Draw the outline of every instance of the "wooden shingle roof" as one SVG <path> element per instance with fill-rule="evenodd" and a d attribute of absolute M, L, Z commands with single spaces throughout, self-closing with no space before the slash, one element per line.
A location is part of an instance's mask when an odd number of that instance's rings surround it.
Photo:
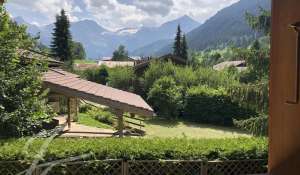
<path fill-rule="evenodd" d="M 44 87 L 48 88 L 52 91 L 68 96 L 72 97 L 76 97 L 107 106 L 116 109 L 144 116 L 151 116 L 154 114 L 152 108 L 138 95 L 117 89 L 99 84 L 82 79 L 77 75 L 64 71 L 60 69 L 51 69 L 43 75 L 43 79 Z"/>

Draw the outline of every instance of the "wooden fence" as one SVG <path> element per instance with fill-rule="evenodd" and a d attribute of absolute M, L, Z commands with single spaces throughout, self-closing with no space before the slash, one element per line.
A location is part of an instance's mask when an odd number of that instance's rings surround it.
<path fill-rule="evenodd" d="M 267 162 L 266 160 L 220 161 L 211 161 L 207 162 L 201 161 L 167 160 L 160 161 L 156 160 L 132 160 L 128 161 L 120 160 L 95 160 L 91 161 L 81 161 L 61 163 L 58 162 L 54 163 L 50 163 L 40 164 L 36 167 L 32 168 L 32 171 L 28 172 L 31 166 L 30 162 L 20 161 L 12 161 L 0 162 L 0 175 L 16 175 L 20 174 L 37 175 L 242 175 L 266 173 L 267 171 Z"/>

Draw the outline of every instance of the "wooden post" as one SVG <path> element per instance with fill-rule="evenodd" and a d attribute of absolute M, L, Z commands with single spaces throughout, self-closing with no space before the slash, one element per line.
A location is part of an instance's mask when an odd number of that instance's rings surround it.
<path fill-rule="evenodd" d="M 118 109 L 119 110 L 115 110 L 116 115 L 118 118 L 118 130 L 119 136 L 121 139 L 124 135 L 123 130 L 124 132 L 124 120 L 123 116 L 124 112 L 123 111 Z"/>
<path fill-rule="evenodd" d="M 71 98 L 68 97 L 67 103 L 69 104 L 67 104 L 68 108 L 68 114 L 67 121 L 68 127 L 70 130 L 71 126 L 71 103 L 70 105 L 71 101 Z"/>
<path fill-rule="evenodd" d="M 4 0 L 0 0 L 0 5 L 3 5 L 4 4 Z"/>

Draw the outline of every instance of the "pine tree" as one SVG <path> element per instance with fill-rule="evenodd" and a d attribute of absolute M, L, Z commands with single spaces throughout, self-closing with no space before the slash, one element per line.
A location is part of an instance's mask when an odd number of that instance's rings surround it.
<path fill-rule="evenodd" d="M 182 40 L 181 33 L 181 29 L 180 25 L 178 25 L 177 32 L 175 39 L 174 45 L 173 50 L 174 48 L 174 53 L 172 53 L 176 56 L 181 56 L 181 38 Z"/>
<path fill-rule="evenodd" d="M 60 15 L 57 15 L 54 29 L 53 38 L 51 45 L 51 51 L 53 55 L 54 56 L 60 59 L 60 61 L 68 62 L 71 63 L 72 61 L 72 37 L 69 29 L 70 27 L 70 23 L 68 18 L 64 10 L 61 10 L 61 11 Z"/>
<path fill-rule="evenodd" d="M 182 38 L 181 49 L 181 54 L 180 55 L 183 59 L 188 60 L 188 48 L 186 40 L 186 36 L 184 34 Z"/>

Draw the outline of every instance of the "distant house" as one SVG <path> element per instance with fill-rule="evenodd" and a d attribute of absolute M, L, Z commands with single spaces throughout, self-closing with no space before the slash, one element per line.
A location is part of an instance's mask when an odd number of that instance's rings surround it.
<path fill-rule="evenodd" d="M 178 57 L 172 54 L 168 54 L 158 58 L 148 59 L 149 60 L 140 61 L 134 66 L 135 72 L 136 74 L 141 75 L 145 72 L 145 71 L 150 65 L 151 61 L 157 60 L 166 61 L 170 61 L 174 64 L 179 65 L 186 65 L 187 63 L 188 62 L 184 59 L 180 57 Z"/>
<path fill-rule="evenodd" d="M 135 63 L 134 61 L 111 61 L 101 60 L 99 61 L 98 62 L 98 66 L 104 65 L 110 68 L 119 67 L 125 67 L 127 66 L 132 67 L 136 64 Z"/>
<path fill-rule="evenodd" d="M 110 68 L 119 67 L 125 67 L 127 66 L 131 67 L 135 66 L 136 62 L 138 58 L 139 57 L 133 57 L 135 58 L 130 57 L 125 61 L 113 61 L 111 57 L 103 57 L 102 59 L 97 62 L 98 67 L 99 66 L 104 65 Z"/>
<path fill-rule="evenodd" d="M 230 67 L 234 67 L 238 69 L 238 71 L 243 71 L 247 69 L 246 62 L 247 61 L 243 61 L 243 60 L 241 61 L 226 61 L 218 64 L 214 66 L 213 67 L 214 70 L 221 71 L 225 69 Z"/>

